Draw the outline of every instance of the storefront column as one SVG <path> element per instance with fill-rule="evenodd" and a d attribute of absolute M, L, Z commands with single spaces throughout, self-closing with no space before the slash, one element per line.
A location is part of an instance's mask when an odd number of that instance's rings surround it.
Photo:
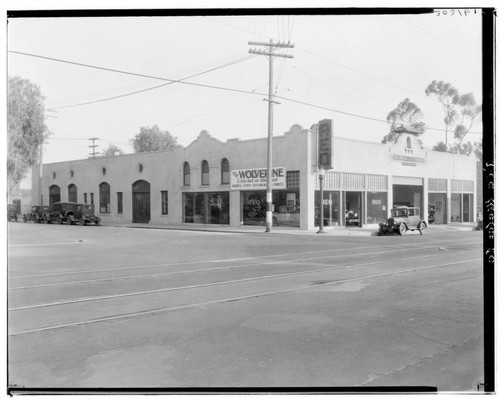
<path fill-rule="evenodd" d="M 315 230 L 314 219 L 315 205 L 316 173 L 316 167 L 311 165 L 316 164 L 317 152 L 316 154 L 316 149 L 312 147 L 312 132 L 308 130 L 305 136 L 305 141 L 304 146 L 306 157 L 305 155 L 304 167 L 300 167 L 300 229 L 311 230 Z"/>
<path fill-rule="evenodd" d="M 391 208 L 392 210 L 393 204 L 393 176 L 388 174 L 387 179 L 388 177 L 387 186 L 387 207 L 386 216 L 388 220 L 389 216 Z"/>
<path fill-rule="evenodd" d="M 447 179 L 446 200 L 446 218 L 445 222 L 446 224 L 450 224 L 451 220 L 451 215 L 452 211 L 451 204 L 451 180 L 449 179 Z"/>
<path fill-rule="evenodd" d="M 473 188 L 473 192 L 472 196 L 473 200 L 473 206 L 471 218 L 470 222 L 477 222 L 477 181 L 474 181 Z"/>
<path fill-rule="evenodd" d="M 242 220 L 240 208 L 240 204 L 241 192 L 239 191 L 230 191 L 230 201 L 229 199 L 230 205 L 230 226 L 234 227 L 238 227 L 242 224 Z"/>
<path fill-rule="evenodd" d="M 428 177 L 424 177 L 423 180 L 423 200 L 421 212 L 421 215 L 425 221 L 427 225 L 429 225 L 428 218 L 428 206 L 429 202 L 428 183 Z"/>

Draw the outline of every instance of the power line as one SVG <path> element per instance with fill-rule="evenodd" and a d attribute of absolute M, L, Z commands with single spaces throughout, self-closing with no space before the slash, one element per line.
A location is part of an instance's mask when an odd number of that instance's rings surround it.
<path fill-rule="evenodd" d="M 80 103 L 63 106 L 55 107 L 58 109 L 62 109 L 80 106 L 103 102 L 121 98 L 156 89 L 163 87 L 189 79 L 221 69 L 228 66 L 231 66 L 240 62 L 245 61 L 254 57 L 255 56 L 247 56 L 231 62 L 221 66 L 217 67 L 189 76 L 183 78 L 178 80 L 169 82 L 144 89 L 138 90 L 131 92 L 102 99 L 96 100 Z"/>
<path fill-rule="evenodd" d="M 56 58 L 43 56 L 34 54 L 15 51 L 9 50 L 8 52 L 27 56 L 49 60 L 56 62 L 60 62 L 73 65 L 111 72 L 140 77 L 176 83 L 207 88 L 217 89 L 225 91 L 229 91 L 242 93 L 253 94 L 261 96 L 266 96 L 266 94 L 237 89 L 230 88 L 197 83 L 188 82 L 155 76 L 132 72 L 87 64 L 64 60 Z"/>
<path fill-rule="evenodd" d="M 61 62 L 69 64 L 112 72 L 135 76 L 138 76 L 153 79 L 188 85 L 225 91 L 241 93 L 266 97 L 267 94 L 258 92 L 211 85 L 176 80 L 137 73 L 91 65 L 69 61 L 48 57 L 27 53 L 9 50 L 9 52 L 27 56 L 50 60 L 57 62 Z M 388 121 L 369 117 L 361 115 L 342 111 L 326 107 L 300 101 L 285 97 L 275 96 L 277 98 L 300 104 L 350 116 L 386 123 Z M 442 131 L 447 131 L 444 129 L 440 129 L 427 127 L 427 130 Z M 302 51 L 306 52 L 324 59 L 323 57 L 302 49 Z M 482 132 L 469 132 L 469 134 L 482 134 Z M 383 81 L 388 84 L 393 84 Z M 337 62 L 329 60 L 331 62 Z M 373 78 L 377 80 L 381 79 Z"/>

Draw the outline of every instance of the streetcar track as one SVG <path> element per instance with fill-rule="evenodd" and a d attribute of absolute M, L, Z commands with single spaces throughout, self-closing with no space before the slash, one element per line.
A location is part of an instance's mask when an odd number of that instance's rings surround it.
<path fill-rule="evenodd" d="M 302 285 L 290 288 L 271 291 L 249 295 L 233 297 L 224 299 L 214 300 L 198 303 L 187 304 L 174 307 L 169 307 L 116 315 L 58 325 L 50 326 L 34 329 L 9 333 L 8 336 L 16 336 L 29 334 L 39 332 L 54 330 L 95 323 L 116 320 L 135 318 L 142 316 L 150 315 L 194 308 L 200 308 L 212 305 L 263 297 L 319 287 L 321 287 L 359 280 L 363 280 L 412 272 L 426 271 L 427 270 L 461 264 L 465 264 L 477 261 L 477 259 L 473 259 L 436 265 L 421 267 L 407 269 L 362 276 L 342 279 L 335 281 L 323 283 L 321 285 L 313 284 Z"/>
<path fill-rule="evenodd" d="M 340 265 L 318 269 L 279 274 L 267 275 L 255 277 L 216 282 L 186 286 L 182 286 L 159 289 L 155 289 L 147 291 L 134 292 L 103 296 L 98 296 L 69 300 L 18 307 L 10 308 L 7 311 L 14 311 L 27 310 L 37 308 L 42 308 L 87 302 L 104 300 L 136 296 L 160 293 L 182 290 L 187 290 L 199 288 L 224 285 L 262 280 L 274 278 L 287 277 L 300 275 L 325 272 L 340 269 L 345 269 L 377 264 L 400 261 L 399 257 L 394 259 L 385 259 L 381 260 L 349 265 Z M 413 260 L 432 257 L 439 257 L 439 254 L 431 254 L 422 256 L 406 257 L 405 260 Z M 481 250 L 479 248 L 474 250 L 464 250 L 453 254 L 468 253 Z M 308 259 L 289 260 L 288 262 L 300 262 Z M 468 261 L 479 261 L 477 259 Z"/>
<path fill-rule="evenodd" d="M 96 269 L 81 271 L 74 271 L 40 274 L 8 277 L 9 280 L 49 277 L 54 276 L 79 275 L 79 274 L 96 273 L 136 270 L 174 266 L 192 265 L 210 263 L 217 263 L 254 260 L 276 257 L 304 255 L 319 253 L 333 252 L 349 250 L 354 250 L 358 251 L 363 249 L 371 249 L 375 246 L 371 245 L 367 246 L 358 247 L 354 249 L 350 248 L 345 248 L 295 253 L 288 253 L 251 257 L 246 257 L 226 259 L 206 260 L 172 263 L 165 263 L 142 266 L 119 268 Z M 388 246 L 392 250 L 403 250 L 408 248 L 409 245 L 411 249 L 423 249 L 436 246 L 436 244 L 442 243 L 466 241 L 449 246 L 454 246 L 469 243 L 481 243 L 482 240 L 466 238 L 454 240 L 449 239 L 445 240 L 432 242 L 432 246 L 416 246 L 410 243 L 394 246 Z"/>
<path fill-rule="evenodd" d="M 191 274 L 205 272 L 221 271 L 238 269 L 252 267 L 258 267 L 266 265 L 271 265 L 292 263 L 296 263 L 302 261 L 307 261 L 307 265 L 309 260 L 333 259 L 343 257 L 354 257 L 360 254 L 356 252 L 357 253 L 342 254 L 334 256 L 318 257 L 313 257 L 304 259 L 288 260 L 284 260 L 271 262 L 246 264 L 223 267 L 206 268 L 190 270 L 172 271 L 168 271 L 146 274 L 132 275 L 85 280 L 61 282 L 44 284 L 23 286 L 8 288 L 8 290 L 25 290 L 37 288 L 77 285 L 92 283 L 109 282 L 114 281 L 158 276 Z M 371 252 L 370 255 L 386 254 L 386 250 L 375 252 Z M 436 248 L 433 244 L 432 246 L 420 247 L 414 250 L 419 250 L 431 248 Z M 402 248 L 391 251 L 394 252 L 401 251 L 406 251 L 408 248 Z M 464 243 L 456 243 L 458 244 L 444 246 L 447 247 L 460 246 Z M 339 250 L 349 250 L 347 249 L 336 249 Z"/>

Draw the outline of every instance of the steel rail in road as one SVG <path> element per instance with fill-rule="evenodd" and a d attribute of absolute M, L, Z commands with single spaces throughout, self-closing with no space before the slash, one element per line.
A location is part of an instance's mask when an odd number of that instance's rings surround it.
<path fill-rule="evenodd" d="M 11 337 L 46 331 L 102 322 L 116 320 L 135 318 L 142 316 L 169 312 L 179 310 L 203 307 L 210 305 L 238 301 L 273 295 L 286 293 L 301 290 L 310 289 L 349 282 L 396 275 L 413 272 L 420 272 L 467 263 L 477 262 L 477 259 L 472 259 L 441 264 L 380 273 L 349 278 L 345 278 L 337 281 L 327 282 L 317 285 L 308 284 L 249 295 L 238 296 L 222 299 L 189 304 L 173 307 L 168 307 L 157 309 L 153 309 L 125 314 L 114 315 L 105 317 L 56 325 L 10 333 L 7 335 Z"/>
<path fill-rule="evenodd" d="M 187 290 L 224 285 L 262 280 L 274 278 L 280 278 L 308 274 L 325 272 L 333 270 L 342 269 L 354 268 L 378 264 L 383 264 L 401 260 L 398 258 L 393 259 L 386 259 L 356 264 L 346 265 L 338 265 L 326 267 L 318 269 L 292 272 L 260 276 L 256 277 L 237 279 L 193 285 L 172 287 L 159 289 L 110 295 L 89 297 L 70 300 L 52 302 L 20 307 L 9 308 L 8 311 L 14 311 L 27 310 L 37 308 L 41 308 L 95 301 L 135 296 L 168 292 L 183 290 Z M 443 256 L 440 254 L 430 254 L 421 256 L 405 257 L 405 260 L 416 260 L 433 257 L 438 257 Z M 467 250 L 454 252 L 454 254 L 468 253 L 481 250 L 479 248 L 474 250 Z M 303 259 L 299 260 L 291 260 L 287 263 L 306 261 Z M 328 259 L 328 257 L 321 257 L 315 259 Z M 474 259 L 470 261 L 478 261 L 478 259 Z"/>
<path fill-rule="evenodd" d="M 359 249 L 373 249 L 373 245 L 369 247 L 358 248 L 356 253 L 341 254 L 334 256 L 314 257 L 302 259 L 275 261 L 271 262 L 255 263 L 239 265 L 234 265 L 223 267 L 217 267 L 196 269 L 192 270 L 168 271 L 122 276 L 116 276 L 104 278 L 98 278 L 82 280 L 50 283 L 13 287 L 9 287 L 8 290 L 12 291 L 61 286 L 79 285 L 91 283 L 109 282 L 122 280 L 146 278 L 151 277 L 173 275 L 181 275 L 198 273 L 230 270 L 253 267 L 258 267 L 268 265 L 295 263 L 302 261 L 342 258 L 343 257 L 354 257 L 364 253 L 359 253 Z M 412 247 L 411 250 L 433 249 L 435 245 L 428 246 Z M 371 255 L 386 254 L 387 250 L 370 252 Z M 307 253 L 313 253 L 352 250 L 350 249 L 337 249 L 329 251 L 309 252 Z M 408 251 L 405 246 L 400 248 L 391 250 L 391 252 Z M 456 246 L 463 246 L 464 242 L 451 245 L 446 245 L 445 248 Z M 252 259 L 268 258 L 270 256 L 264 256 L 256 258 L 248 258 L 245 260 Z M 205 264 L 206 262 L 201 261 L 196 264 Z M 207 263 L 218 262 L 212 260 Z M 221 260 L 224 262 L 229 262 L 229 260 Z M 470 240 L 469 243 L 475 243 Z"/>
<path fill-rule="evenodd" d="M 186 262 L 168 263 L 155 264 L 143 266 L 114 268 L 84 270 L 82 271 L 76 271 L 60 272 L 40 274 L 8 277 L 9 280 L 27 279 L 34 278 L 39 278 L 57 276 L 76 275 L 92 273 L 98 273 L 119 271 L 138 270 L 154 268 L 189 265 L 243 261 L 254 260 L 277 257 L 301 255 L 334 252 L 352 250 L 352 248 L 341 248 L 339 249 L 334 249 L 315 251 L 310 251 L 295 253 L 287 253 L 250 257 L 210 260 L 203 260 Z M 466 241 L 463 243 L 481 243 L 483 239 L 468 238 L 464 239 L 459 239 L 455 240 L 449 239 L 433 242 L 433 247 L 438 244 L 444 243 Z M 428 248 L 428 246 L 416 246 L 413 241 L 412 243 L 408 243 L 391 246 L 391 250 L 395 248 L 399 249 L 412 248 Z M 356 251 L 367 249 L 371 249 L 375 246 L 372 245 L 368 246 L 356 247 Z"/>

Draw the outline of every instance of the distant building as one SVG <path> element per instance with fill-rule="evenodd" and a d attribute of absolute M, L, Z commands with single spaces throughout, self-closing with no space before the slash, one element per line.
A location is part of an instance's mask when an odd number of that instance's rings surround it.
<path fill-rule="evenodd" d="M 11 204 L 15 204 L 19 207 L 17 208 L 18 214 L 25 214 L 29 212 L 31 208 L 32 198 L 32 177 L 31 170 L 24 179 L 20 181 L 18 185 L 9 192 L 7 194 L 7 203 Z"/>
<path fill-rule="evenodd" d="M 234 226 L 264 224 L 266 198 L 267 138 L 246 140 L 232 139 L 222 142 L 202 131 L 196 140 L 185 148 L 179 147 L 166 151 L 136 154 L 44 164 L 42 172 L 36 167 L 33 173 L 33 198 L 39 198 L 37 204 L 50 204 L 57 201 L 70 201 L 93 204 L 104 223 L 128 224 L 134 223 L 171 224 L 193 223 L 226 224 Z M 423 216 L 431 223 L 466 223 L 475 221 L 477 177 L 475 157 L 433 151 L 423 147 L 416 135 L 403 133 L 393 142 L 382 144 L 337 137 L 330 131 L 331 144 L 318 148 L 318 124 L 307 130 L 296 123 L 285 135 L 273 137 L 273 179 L 276 185 L 273 189 L 274 216 L 281 224 L 313 230 L 315 217 L 319 213 L 320 199 L 317 168 L 319 156 L 333 167 L 325 173 L 323 202 L 325 222 L 329 225 L 344 225 L 346 211 L 354 211 L 360 214 L 363 224 L 376 224 L 386 220 L 391 207 L 400 203 L 421 207 Z"/>

